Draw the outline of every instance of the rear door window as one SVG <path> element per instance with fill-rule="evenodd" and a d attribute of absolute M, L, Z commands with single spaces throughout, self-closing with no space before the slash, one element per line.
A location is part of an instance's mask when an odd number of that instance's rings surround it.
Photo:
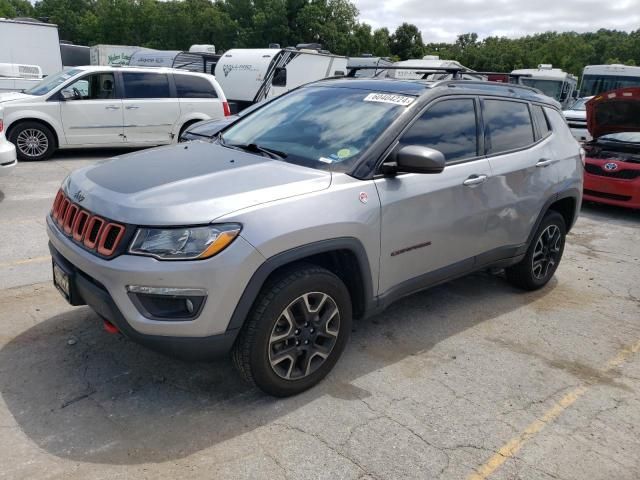
<path fill-rule="evenodd" d="M 477 127 L 475 101 L 471 97 L 461 99 L 449 99 L 440 101 L 428 108 L 408 130 L 401 139 L 401 145 L 420 145 L 435 149 L 443 153 L 447 164 L 475 157 L 478 155 Z"/>
<path fill-rule="evenodd" d="M 174 76 L 178 98 L 217 98 L 217 94 L 213 85 L 206 79 L 194 75 L 176 74 Z"/>
<path fill-rule="evenodd" d="M 523 148 L 534 143 L 534 130 L 529 108 L 527 103 L 504 100 L 484 99 L 483 104 L 483 114 L 486 154 L 495 154 Z"/>
<path fill-rule="evenodd" d="M 141 72 L 122 72 L 126 98 L 133 99 L 170 98 L 171 93 L 168 76 L 165 74 Z"/>

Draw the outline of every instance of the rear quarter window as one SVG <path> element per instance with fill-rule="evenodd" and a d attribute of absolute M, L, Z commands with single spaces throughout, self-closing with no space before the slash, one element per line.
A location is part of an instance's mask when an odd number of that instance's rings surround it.
<path fill-rule="evenodd" d="M 483 114 L 486 154 L 495 154 L 524 148 L 534 143 L 534 131 L 528 103 L 506 100 L 484 99 L 483 104 Z"/>
<path fill-rule="evenodd" d="M 213 84 L 206 79 L 195 75 L 176 74 L 174 77 L 178 98 L 219 98 Z"/>
<path fill-rule="evenodd" d="M 551 131 L 551 127 L 542 107 L 538 105 L 532 105 L 532 114 L 536 124 L 539 139 L 544 138 L 549 135 Z"/>

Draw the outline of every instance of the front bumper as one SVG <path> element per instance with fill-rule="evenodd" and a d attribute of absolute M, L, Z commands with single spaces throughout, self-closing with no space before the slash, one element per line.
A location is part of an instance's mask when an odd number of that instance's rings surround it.
<path fill-rule="evenodd" d="M 15 146 L 11 143 L 1 138 L 0 141 L 0 176 L 8 175 L 15 167 L 17 164 L 17 159 Z"/>
<path fill-rule="evenodd" d="M 51 254 L 56 263 L 68 276 L 73 294 L 72 297 L 75 305 L 88 305 L 99 315 L 113 324 L 128 338 L 146 347 L 161 353 L 188 360 L 210 360 L 222 357 L 229 353 L 239 332 L 239 329 L 229 330 L 221 334 L 204 337 L 185 337 L 165 336 L 142 334 L 131 327 L 106 289 L 96 281 L 77 269 L 62 256 L 50 243 Z"/>
<path fill-rule="evenodd" d="M 584 178 L 584 200 L 600 203 L 630 208 L 640 209 L 640 177 L 632 180 L 612 178 L 591 174 L 585 171 Z"/>
<path fill-rule="evenodd" d="M 148 257 L 121 255 L 110 260 L 102 259 L 76 245 L 61 232 L 51 218 L 47 215 L 47 232 L 50 240 L 52 255 L 57 255 L 75 272 L 79 272 L 79 282 L 86 284 L 83 279 L 94 285 L 84 289 L 88 298 L 82 295 L 83 300 L 100 314 L 105 303 L 109 305 L 103 312 L 105 317 L 115 323 L 133 338 L 138 336 L 183 337 L 185 342 L 226 333 L 228 324 L 247 283 L 264 258 L 248 243 L 240 235 L 230 247 L 211 259 L 197 261 L 165 262 Z M 207 291 L 206 301 L 198 316 L 191 321 L 147 318 L 134 303 L 127 291 L 128 284 L 155 287 L 203 289 Z M 108 299 L 98 302 L 91 300 L 99 297 Z M 124 327 L 118 321 L 127 323 Z M 94 287 L 98 286 L 99 294 Z"/>

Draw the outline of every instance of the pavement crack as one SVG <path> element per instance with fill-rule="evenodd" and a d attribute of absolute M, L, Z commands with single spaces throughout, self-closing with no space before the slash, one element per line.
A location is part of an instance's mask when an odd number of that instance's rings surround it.
<path fill-rule="evenodd" d="M 363 473 L 374 479 L 378 478 L 371 473 L 367 471 L 367 469 L 356 460 L 351 457 L 345 453 L 341 451 L 332 445 L 320 436 L 311 432 L 306 431 L 298 427 L 282 423 L 274 423 L 273 426 L 284 428 L 284 429 L 294 431 L 313 438 L 317 440 L 330 450 L 356 467 Z"/>

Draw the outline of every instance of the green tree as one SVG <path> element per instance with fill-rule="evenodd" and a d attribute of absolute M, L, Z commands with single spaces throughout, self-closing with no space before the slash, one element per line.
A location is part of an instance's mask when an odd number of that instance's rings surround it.
<path fill-rule="evenodd" d="M 372 45 L 372 53 L 376 56 L 384 57 L 388 57 L 391 55 L 390 40 L 390 35 L 389 30 L 385 27 L 377 29 L 373 32 Z"/>
<path fill-rule="evenodd" d="M 402 60 L 413 58 L 421 58 L 424 54 L 424 45 L 420 31 L 416 26 L 405 22 L 396 29 L 395 33 L 391 36 L 390 45 L 391 54 L 398 56 Z"/>

